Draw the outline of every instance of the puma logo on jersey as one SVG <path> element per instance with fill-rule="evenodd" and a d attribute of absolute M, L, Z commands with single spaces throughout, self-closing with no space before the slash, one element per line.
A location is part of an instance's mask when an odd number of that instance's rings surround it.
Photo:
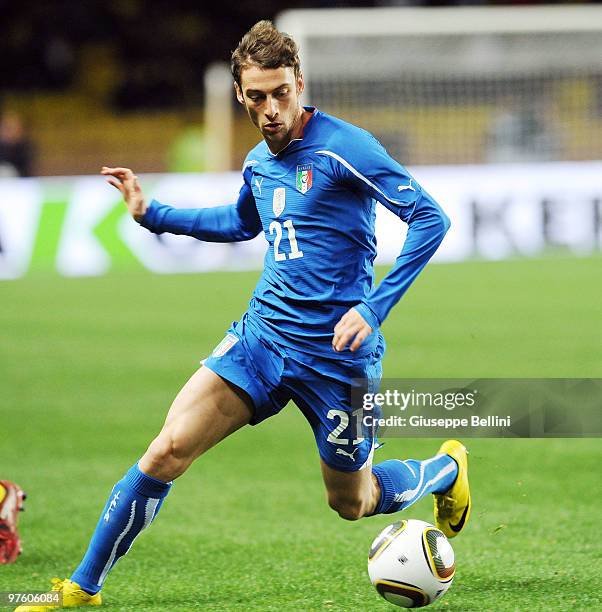
<path fill-rule="evenodd" d="M 358 448 L 354 449 L 351 453 L 349 453 L 344 450 L 340 448 L 336 448 L 336 454 L 347 456 L 351 461 L 355 461 L 354 454 L 357 452 Z"/>
<path fill-rule="evenodd" d="M 400 192 L 406 190 L 410 190 L 415 191 L 414 187 L 412 185 L 412 179 L 410 179 L 409 185 L 399 185 L 398 187 L 398 191 Z"/>
<path fill-rule="evenodd" d="M 260 178 L 255 178 L 255 184 L 259 192 L 260 197 L 262 194 L 262 186 L 263 178 L 265 177 L 258 177 Z"/>

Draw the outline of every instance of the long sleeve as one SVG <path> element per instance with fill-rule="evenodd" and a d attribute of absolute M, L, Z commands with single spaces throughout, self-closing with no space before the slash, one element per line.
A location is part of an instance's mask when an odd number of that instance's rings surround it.
<path fill-rule="evenodd" d="M 165 232 L 175 234 L 192 236 L 200 240 L 211 242 L 235 242 L 249 240 L 257 236 L 261 229 L 261 225 L 251 188 L 245 177 L 245 181 L 240 191 L 236 204 L 208 208 L 188 209 L 178 209 L 162 204 L 155 200 L 151 202 L 144 216 L 140 221 L 140 225 L 157 234 Z"/>
<path fill-rule="evenodd" d="M 436 203 L 429 196 L 424 196 L 417 202 L 409 223 L 408 231 L 403 248 L 394 265 L 381 282 L 356 308 L 373 329 L 379 328 L 394 305 L 398 302 L 438 248 L 450 226 L 450 220 Z"/>
<path fill-rule="evenodd" d="M 380 143 L 366 132 L 358 130 L 354 146 L 341 147 L 338 152 L 329 149 L 317 152 L 329 157 L 333 174 L 341 184 L 346 185 L 350 190 L 360 192 L 378 201 L 409 225 L 407 236 L 401 252 L 392 268 L 381 282 L 356 308 L 371 327 L 375 330 L 382 324 L 392 307 L 397 303 L 438 248 L 450 225 L 450 220 L 434 200 L 425 192 L 404 167 L 390 157 Z"/>

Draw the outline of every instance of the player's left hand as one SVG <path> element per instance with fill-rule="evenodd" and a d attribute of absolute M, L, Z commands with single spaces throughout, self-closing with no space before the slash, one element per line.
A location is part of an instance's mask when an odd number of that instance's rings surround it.
<path fill-rule="evenodd" d="M 355 308 L 351 308 L 344 314 L 334 328 L 334 334 L 332 344 L 335 351 L 341 351 L 351 342 L 350 350 L 353 352 L 357 350 L 368 336 L 373 332 L 372 328 Z"/>

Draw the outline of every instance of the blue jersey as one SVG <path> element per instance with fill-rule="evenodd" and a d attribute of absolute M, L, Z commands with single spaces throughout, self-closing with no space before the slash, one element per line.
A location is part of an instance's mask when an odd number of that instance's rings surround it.
<path fill-rule="evenodd" d="M 140 223 L 155 233 L 167 232 L 190 235 L 202 240 L 225 242 L 251 239 L 262 231 L 268 243 L 263 272 L 250 302 L 248 318 L 267 340 L 291 349 L 330 359 L 350 359 L 350 350 L 335 352 L 331 345 L 334 326 L 350 307 L 355 307 L 375 331 L 354 354 L 359 357 L 373 351 L 379 341 L 378 329 L 389 312 L 436 250 L 449 226 L 449 221 L 440 208 L 400 164 L 391 158 L 377 140 L 368 132 L 316 109 L 308 108 L 312 113 L 301 138 L 292 141 L 279 154 L 272 154 L 264 140 L 249 152 L 243 167 L 243 184 L 236 204 L 221 207 L 179 210 L 153 201 Z M 373 265 L 376 254 L 375 225 L 375 206 L 378 201 L 410 226 L 403 249 L 394 266 L 379 286 L 375 287 Z"/>

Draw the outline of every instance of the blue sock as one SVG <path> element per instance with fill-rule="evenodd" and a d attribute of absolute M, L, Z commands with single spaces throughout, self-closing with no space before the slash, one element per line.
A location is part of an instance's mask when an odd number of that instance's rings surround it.
<path fill-rule="evenodd" d="M 127 553 L 137 535 L 150 524 L 158 512 L 172 485 L 146 475 L 135 464 L 114 487 L 101 515 L 84 558 L 70 579 L 80 585 L 84 591 L 94 594 L 101 590 L 103 583 L 110 570 L 121 557 Z"/>
<path fill-rule="evenodd" d="M 428 493 L 443 493 L 450 489 L 457 476 L 457 464 L 449 455 L 443 454 L 423 461 L 413 460 L 387 460 L 372 467 L 372 471 L 378 481 L 381 491 L 381 498 L 373 514 L 388 514 L 407 508 Z"/>

